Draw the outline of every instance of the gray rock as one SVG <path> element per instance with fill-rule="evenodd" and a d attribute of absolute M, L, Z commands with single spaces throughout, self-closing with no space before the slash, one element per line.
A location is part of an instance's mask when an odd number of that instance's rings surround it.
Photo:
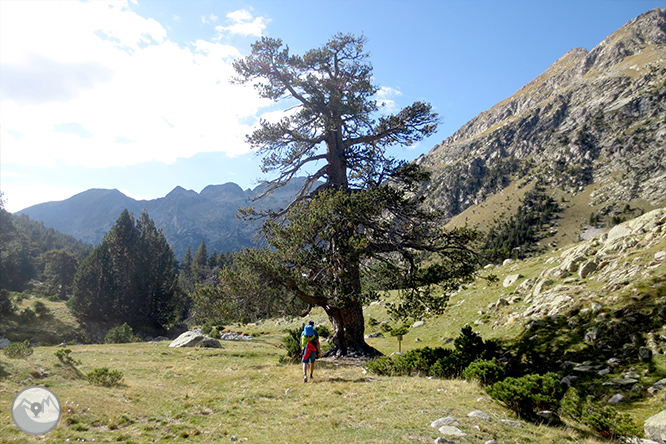
<path fill-rule="evenodd" d="M 507 275 L 503 282 L 503 287 L 509 287 L 515 284 L 519 279 L 523 277 L 521 274 L 509 274 L 511 275 Z"/>
<path fill-rule="evenodd" d="M 584 338 L 585 342 L 589 343 L 590 344 L 594 344 L 597 340 L 599 336 L 599 330 L 597 327 L 593 327 L 586 331 Z"/>
<path fill-rule="evenodd" d="M 498 443 L 494 440 L 489 440 L 484 443 L 485 444 L 496 444 Z"/>
<path fill-rule="evenodd" d="M 213 338 L 207 337 L 206 337 L 199 343 L 198 347 L 210 348 L 223 348 L 219 340 Z"/>
<path fill-rule="evenodd" d="M 655 395 L 658 391 L 663 390 L 666 386 L 666 378 L 659 381 L 647 389 L 648 393 L 652 395 Z"/>
<path fill-rule="evenodd" d="M 625 397 L 624 396 L 623 394 L 619 393 L 613 395 L 608 401 L 609 404 L 617 404 L 623 401 Z"/>
<path fill-rule="evenodd" d="M 664 410 L 659 413 L 649 418 L 645 421 L 644 426 L 645 436 L 649 439 L 653 440 L 661 444 L 666 443 L 666 410 Z"/>
<path fill-rule="evenodd" d="M 211 338 L 204 335 L 200 332 L 195 330 L 191 330 L 182 334 L 168 345 L 173 348 L 188 347 L 195 347 L 195 346 L 211 348 L 222 348 L 221 343 L 216 339 Z"/>
<path fill-rule="evenodd" d="M 542 410 L 537 412 L 537 416 L 538 416 L 548 421 L 556 420 L 557 416 L 554 412 L 547 410 Z"/>
<path fill-rule="evenodd" d="M 412 324 L 411 327 L 412 328 L 418 328 L 424 326 L 426 324 L 425 321 L 424 321 L 420 320 L 422 321 L 417 321 Z"/>
<path fill-rule="evenodd" d="M 485 421 L 492 422 L 492 417 L 486 413 L 481 411 L 476 410 L 478 411 L 472 411 L 466 416 L 470 417 L 477 418 Z"/>
<path fill-rule="evenodd" d="M 375 338 L 384 338 L 385 336 L 380 332 L 374 332 L 376 333 L 372 333 L 365 336 L 366 339 Z"/>
<path fill-rule="evenodd" d="M 653 358 L 652 357 L 652 352 L 648 347 L 640 346 L 638 352 L 640 360 L 644 361 L 648 361 Z"/>
<path fill-rule="evenodd" d="M 455 436 L 460 437 L 468 435 L 457 427 L 453 426 L 443 426 L 438 429 L 440 433 L 444 435 Z"/>
<path fill-rule="evenodd" d="M 204 340 L 205 336 L 200 332 L 192 330 L 184 333 L 179 336 L 179 337 L 172 341 L 169 347 L 175 348 L 186 347 L 193 347 L 197 345 Z"/>
<path fill-rule="evenodd" d="M 589 260 L 581 265 L 579 268 L 578 273 L 581 279 L 587 278 L 586 277 L 597 269 L 598 265 L 595 261 L 591 260 Z"/>
<path fill-rule="evenodd" d="M 11 344 L 11 341 L 6 338 L 0 338 L 0 349 L 4 349 L 5 348 Z"/>
<path fill-rule="evenodd" d="M 440 427 L 448 425 L 449 426 L 460 426 L 460 424 L 455 418 L 451 417 L 444 417 L 434 421 L 431 423 L 431 427 L 440 429 Z"/>
<path fill-rule="evenodd" d="M 608 365 L 613 366 L 617 366 L 620 364 L 620 360 L 617 358 L 610 358 L 607 362 Z"/>
<path fill-rule="evenodd" d="M 449 440 L 442 437 L 438 437 L 434 441 L 433 440 L 434 444 L 449 444 L 457 442 L 454 440 Z"/>
<path fill-rule="evenodd" d="M 522 425 L 520 422 L 512 420 L 507 419 L 503 419 L 500 421 L 509 426 L 514 427 L 522 427 Z"/>
<path fill-rule="evenodd" d="M 657 261 L 662 261 L 666 260 L 666 251 L 660 251 L 656 253 L 655 252 L 654 259 Z"/>
<path fill-rule="evenodd" d="M 637 379 L 629 378 L 622 378 L 620 379 L 614 379 L 616 380 L 609 381 L 602 383 L 602 385 L 607 386 L 623 386 L 632 385 L 638 382 L 638 380 Z"/>

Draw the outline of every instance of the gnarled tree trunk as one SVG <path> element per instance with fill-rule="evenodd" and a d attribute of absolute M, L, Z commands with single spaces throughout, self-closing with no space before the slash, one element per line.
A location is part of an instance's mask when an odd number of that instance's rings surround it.
<path fill-rule="evenodd" d="M 365 342 L 364 333 L 364 325 L 363 308 L 361 304 L 354 301 L 350 301 L 342 307 L 325 307 L 325 310 L 336 332 L 332 338 L 333 346 L 324 356 L 333 357 L 338 357 L 342 356 L 353 357 L 373 357 L 382 355 L 382 353 Z"/>

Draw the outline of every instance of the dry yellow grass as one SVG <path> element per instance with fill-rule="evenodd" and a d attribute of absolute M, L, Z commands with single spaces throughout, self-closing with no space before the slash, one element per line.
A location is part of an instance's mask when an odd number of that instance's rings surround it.
<path fill-rule="evenodd" d="M 367 374 L 359 363 L 319 362 L 313 382 L 302 383 L 300 365 L 278 365 L 278 357 L 285 352 L 274 346 L 280 341 L 278 336 L 268 335 L 260 340 L 251 342 L 224 342 L 225 349 L 171 349 L 166 342 L 119 345 L 83 345 L 71 347 L 73 357 L 82 361 L 79 370 L 84 374 L 100 366 L 123 371 L 125 377 L 120 386 L 108 388 L 92 386 L 53 356 L 58 347 L 39 347 L 28 360 L 4 360 L 0 364 L 0 441 L 21 443 L 108 442 L 230 442 L 234 435 L 239 442 L 270 443 L 367 443 L 431 442 L 441 434 L 429 424 L 442 416 L 453 416 L 459 420 L 468 442 L 496 441 L 546 444 L 564 442 L 597 443 L 583 432 L 564 427 L 554 428 L 523 423 L 522 427 L 511 427 L 500 420 L 514 418 L 512 413 L 490 400 L 478 386 L 461 380 L 441 380 L 413 377 L 379 377 Z M 23 388 L 33 384 L 46 385 L 57 394 L 63 406 L 63 416 L 58 426 L 46 436 L 34 437 L 22 433 L 12 424 L 10 408 L 13 398 Z M 466 417 L 472 410 L 481 410 L 493 416 L 492 423 Z"/>

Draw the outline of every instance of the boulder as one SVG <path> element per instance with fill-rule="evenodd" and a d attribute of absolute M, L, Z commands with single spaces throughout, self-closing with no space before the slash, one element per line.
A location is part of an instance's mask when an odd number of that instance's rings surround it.
<path fill-rule="evenodd" d="M 443 426 L 438 429 L 440 433 L 444 435 L 455 436 L 459 437 L 466 436 L 466 433 L 465 433 L 457 427 L 445 425 L 446 426 Z"/>
<path fill-rule="evenodd" d="M 657 261 L 662 261 L 666 260 L 666 251 L 660 251 L 654 254 L 654 259 Z"/>
<path fill-rule="evenodd" d="M 411 328 L 418 328 L 424 326 L 426 324 L 425 321 L 415 321 L 411 326 Z"/>
<path fill-rule="evenodd" d="M 579 268 L 578 273 L 581 279 L 587 278 L 586 277 L 597 269 L 598 265 L 595 261 L 591 260 L 584 262 Z"/>
<path fill-rule="evenodd" d="M 624 396 L 623 394 L 619 393 L 613 395 L 608 401 L 609 404 L 617 404 L 623 401 L 625 397 Z"/>
<path fill-rule="evenodd" d="M 212 348 L 223 348 L 219 340 L 213 338 L 207 337 L 206 337 L 199 343 L 198 347 Z"/>
<path fill-rule="evenodd" d="M 194 347 L 196 346 L 212 348 L 222 348 L 221 343 L 216 339 L 211 338 L 206 336 L 198 331 L 192 330 L 182 334 L 168 345 L 173 348 L 188 347 Z"/>
<path fill-rule="evenodd" d="M 506 277 L 503 282 L 503 287 L 509 287 L 515 284 L 519 279 L 523 277 L 521 274 L 511 274 L 507 276 Z"/>
<path fill-rule="evenodd" d="M 659 413 L 649 418 L 645 421 L 644 426 L 645 436 L 649 439 L 653 440 L 661 444 L 666 444 L 666 410 L 664 410 Z"/>
<path fill-rule="evenodd" d="M 492 422 L 492 417 L 486 413 L 481 411 L 476 410 L 478 411 L 472 411 L 466 416 L 481 419 L 485 421 Z"/>
<path fill-rule="evenodd" d="M 5 348 L 11 344 L 11 342 L 9 339 L 5 338 L 0 338 L 0 349 L 4 349 Z"/>
<path fill-rule="evenodd" d="M 444 417 L 436 420 L 431 423 L 431 427 L 440 429 L 439 428 L 443 426 L 459 426 L 460 424 L 455 418 L 451 417 Z"/>
<path fill-rule="evenodd" d="M 385 336 L 380 332 L 376 332 L 374 333 L 373 333 L 366 335 L 365 336 L 366 339 L 377 338 L 384 338 Z"/>

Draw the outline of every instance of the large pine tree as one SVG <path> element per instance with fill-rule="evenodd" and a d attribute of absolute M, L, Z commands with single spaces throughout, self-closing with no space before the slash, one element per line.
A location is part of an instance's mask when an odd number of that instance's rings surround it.
<path fill-rule="evenodd" d="M 410 145 L 432 134 L 436 129 L 438 117 L 427 103 L 417 102 L 394 114 L 379 116 L 380 108 L 375 98 L 378 88 L 373 82 L 372 68 L 364 51 L 365 37 L 338 34 L 322 47 L 310 50 L 302 56 L 292 54 L 280 39 L 263 38 L 252 46 L 252 54 L 235 62 L 238 83 L 253 83 L 262 97 L 286 104 L 290 108 L 277 124 L 262 120 L 258 129 L 247 140 L 262 156 L 263 171 L 275 175 L 266 190 L 282 186 L 297 175 L 305 175 L 306 179 L 293 204 L 279 212 L 256 214 L 250 209 L 246 214 L 270 217 L 263 230 L 270 247 L 259 250 L 247 250 L 236 256 L 235 269 L 224 273 L 219 297 L 255 305 L 280 300 L 281 310 L 300 309 L 305 305 L 323 307 L 335 328 L 333 353 L 371 355 L 378 353 L 364 341 L 363 304 L 377 297 L 375 288 L 391 286 L 405 290 L 401 301 L 392 308 L 399 317 L 419 316 L 444 309 L 447 292 L 469 277 L 474 270 L 475 255 L 466 247 L 475 234 L 464 230 L 445 232 L 440 214 L 422 209 L 416 191 L 420 181 L 428 177 L 418 166 L 399 163 L 385 153 L 390 146 Z M 425 251 L 435 255 L 424 263 L 420 253 Z M 433 292 L 435 283 L 444 285 Z"/>

